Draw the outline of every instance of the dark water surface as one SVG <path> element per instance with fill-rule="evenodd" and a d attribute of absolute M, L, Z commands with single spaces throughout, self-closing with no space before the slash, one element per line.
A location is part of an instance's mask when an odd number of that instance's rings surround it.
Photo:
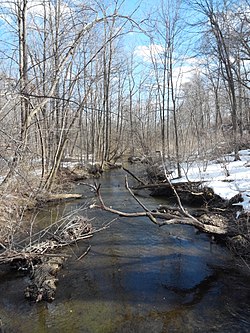
<path fill-rule="evenodd" d="M 113 222 L 108 230 L 96 234 L 91 240 L 83 242 L 71 248 L 72 258 L 68 260 L 60 273 L 56 299 L 52 304 L 43 303 L 31 304 L 24 299 L 24 289 L 28 282 L 27 278 L 0 267 L 0 332 L 30 332 L 34 333 L 51 332 L 113 333 L 208 332 L 250 332 L 250 293 L 249 278 L 235 269 L 232 258 L 225 248 L 211 243 L 208 236 L 197 233 L 193 227 L 183 226 L 167 226 L 159 228 L 144 218 L 120 218 Z M 124 174 L 120 170 L 108 173 L 101 178 L 103 196 L 106 203 L 120 210 L 131 211 L 139 210 L 138 204 L 128 194 L 124 187 Z M 92 223 L 97 227 L 112 220 L 114 216 L 108 213 L 95 210 L 86 211 L 89 217 L 96 216 Z M 140 198 L 150 208 L 155 208 L 161 201 L 154 198 Z M 47 223 L 56 212 L 46 211 L 42 213 Z M 87 249 L 88 245 L 92 245 L 89 254 L 79 261 L 75 260 Z M 90 198 L 89 190 L 80 185 L 76 189 Z M 79 201 L 67 205 L 65 209 L 70 210 L 81 206 Z M 65 207 L 60 206 L 59 211 Z"/>

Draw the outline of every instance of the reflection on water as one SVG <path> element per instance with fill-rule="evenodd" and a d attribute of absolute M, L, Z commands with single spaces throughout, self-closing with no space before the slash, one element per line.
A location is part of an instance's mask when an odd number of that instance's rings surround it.
<path fill-rule="evenodd" d="M 60 274 L 56 300 L 50 304 L 30 304 L 23 298 L 23 291 L 27 282 L 23 277 L 3 269 L 0 273 L 0 318 L 4 332 L 72 332 L 95 333 L 123 333 L 132 332 L 136 333 L 185 332 L 250 332 L 249 320 L 250 308 L 248 279 L 234 270 L 232 260 L 226 250 L 215 244 L 211 244 L 207 235 L 196 233 L 194 228 L 186 226 L 172 226 L 159 228 L 144 218 L 133 219 L 120 218 L 106 231 L 96 234 L 94 238 L 71 248 L 72 260 L 68 260 Z M 101 178 L 103 198 L 110 205 L 121 210 L 134 211 L 139 208 L 123 187 L 123 176 L 121 171 L 114 171 Z M 97 216 L 93 223 L 97 227 L 113 218 L 111 214 L 97 210 L 87 212 L 90 217 Z M 153 198 L 142 198 L 143 202 L 153 209 L 159 202 Z M 92 249 L 87 256 L 78 261 L 73 259 L 81 255 L 90 243 Z M 77 190 L 90 198 L 89 189 L 80 185 Z M 79 207 L 81 203 L 77 202 L 66 206 L 66 210 Z M 55 213 L 48 212 L 47 218 Z"/>

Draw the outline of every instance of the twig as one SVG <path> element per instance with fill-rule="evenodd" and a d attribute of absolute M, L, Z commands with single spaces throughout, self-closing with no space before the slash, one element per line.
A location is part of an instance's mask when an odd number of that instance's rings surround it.
<path fill-rule="evenodd" d="M 80 256 L 77 258 L 77 261 L 81 260 L 83 257 L 87 255 L 91 248 L 91 246 L 88 246 L 87 250 Z"/>

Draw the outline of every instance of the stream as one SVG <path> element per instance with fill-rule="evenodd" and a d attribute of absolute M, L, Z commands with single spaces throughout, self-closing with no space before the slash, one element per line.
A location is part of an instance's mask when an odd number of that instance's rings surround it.
<path fill-rule="evenodd" d="M 38 333 L 53 332 L 110 333 L 225 332 L 250 332 L 250 292 L 249 277 L 236 269 L 234 261 L 227 249 L 211 241 L 210 237 L 197 231 L 192 227 L 183 225 L 158 227 L 146 218 L 118 218 L 110 213 L 94 209 L 82 210 L 92 221 L 93 226 L 97 228 L 116 218 L 108 229 L 95 234 L 93 238 L 83 241 L 66 251 L 71 255 L 60 272 L 56 298 L 52 303 L 30 303 L 24 297 L 24 291 L 29 279 L 21 273 L 11 271 L 8 267 L 0 267 L 0 333 Z M 101 184 L 101 190 L 105 203 L 117 209 L 129 212 L 142 210 L 138 204 L 128 193 L 124 187 L 124 171 L 114 170 L 105 174 L 98 180 Z M 56 215 L 78 208 L 84 203 L 78 200 L 55 207 L 44 208 L 36 218 L 45 223 L 52 222 Z M 139 199 L 149 208 L 154 209 L 160 204 L 166 203 L 166 199 L 145 196 Z M 86 207 L 91 204 L 93 194 L 85 185 L 77 185 L 76 192 L 86 195 Z M 92 249 L 81 260 L 77 260 L 90 244 Z"/>

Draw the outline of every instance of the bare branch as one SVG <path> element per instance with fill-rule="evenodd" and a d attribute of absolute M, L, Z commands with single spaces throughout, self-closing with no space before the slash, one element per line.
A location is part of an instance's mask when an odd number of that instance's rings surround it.
<path fill-rule="evenodd" d="M 94 205 L 104 210 L 123 217 L 147 217 L 155 224 L 159 226 L 169 225 L 174 224 L 182 224 L 194 226 L 198 229 L 203 232 L 222 235 L 227 233 L 227 228 L 223 225 L 218 226 L 201 222 L 188 213 L 178 211 L 174 214 L 170 213 L 153 212 L 146 208 L 144 204 L 142 204 L 140 200 L 136 198 L 132 191 L 129 187 L 126 181 L 126 188 L 133 197 L 140 205 L 145 210 L 142 212 L 137 212 L 129 213 L 125 212 L 106 206 L 101 195 L 100 188 L 100 184 L 94 186 L 89 184 L 85 184 L 93 188 L 95 188 L 96 194 L 101 205 Z M 163 219 L 165 221 L 159 221 Z"/>

